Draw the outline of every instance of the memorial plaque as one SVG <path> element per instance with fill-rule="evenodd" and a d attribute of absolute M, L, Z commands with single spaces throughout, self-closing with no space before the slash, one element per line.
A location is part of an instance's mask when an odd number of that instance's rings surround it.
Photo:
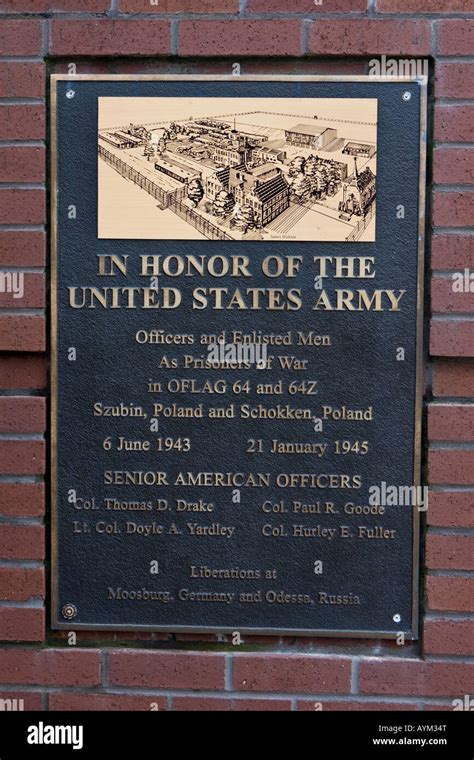
<path fill-rule="evenodd" d="M 417 636 L 418 518 L 426 503 L 420 484 L 424 174 L 426 83 L 423 79 L 212 76 L 60 76 L 52 80 L 52 537 L 52 628 L 301 634 L 374 637 Z"/>

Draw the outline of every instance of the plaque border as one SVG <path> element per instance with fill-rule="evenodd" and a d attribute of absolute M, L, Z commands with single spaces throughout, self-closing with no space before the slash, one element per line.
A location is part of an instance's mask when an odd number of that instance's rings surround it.
<path fill-rule="evenodd" d="M 57 619 L 58 605 L 57 494 L 57 338 L 57 158 L 57 82 L 94 81 L 242 81 L 331 82 L 341 84 L 347 82 L 372 82 L 417 84 L 420 88 L 418 211 L 416 333 L 413 485 L 421 485 L 422 435 L 422 420 L 425 348 L 424 343 L 424 273 L 425 254 L 427 126 L 428 76 L 318 75 L 267 75 L 133 74 L 129 75 L 87 74 L 78 75 L 50 74 L 50 83 L 50 282 L 50 467 L 51 529 L 50 549 L 51 553 L 51 597 L 50 630 L 82 630 L 163 632 L 232 635 L 234 629 L 226 627 L 119 624 L 94 624 L 76 623 L 72 620 L 63 622 Z M 398 632 L 379 630 L 270 628 L 240 627 L 239 633 L 250 635 L 277 635 L 372 639 L 397 639 Z M 408 640 L 419 639 L 420 525 L 420 511 L 414 505 L 412 523 L 413 540 L 412 551 L 412 616 L 410 633 L 403 632 Z"/>

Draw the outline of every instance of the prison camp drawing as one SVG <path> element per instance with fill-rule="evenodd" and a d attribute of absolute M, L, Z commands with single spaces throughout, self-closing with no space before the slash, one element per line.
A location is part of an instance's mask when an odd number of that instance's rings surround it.
<path fill-rule="evenodd" d="M 377 133 L 377 99 L 157 98 L 101 98 L 99 102 L 98 154 L 98 234 L 100 238 L 250 240 L 374 242 L 375 234 Z"/>

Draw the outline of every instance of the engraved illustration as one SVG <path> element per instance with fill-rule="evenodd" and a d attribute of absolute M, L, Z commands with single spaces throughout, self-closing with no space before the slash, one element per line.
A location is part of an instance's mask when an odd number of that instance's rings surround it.
<path fill-rule="evenodd" d="M 300 99 L 240 98 L 122 98 L 100 97 L 98 135 L 98 238 L 320 241 L 374 242 L 375 236 L 377 123 L 377 99 L 337 98 Z"/>

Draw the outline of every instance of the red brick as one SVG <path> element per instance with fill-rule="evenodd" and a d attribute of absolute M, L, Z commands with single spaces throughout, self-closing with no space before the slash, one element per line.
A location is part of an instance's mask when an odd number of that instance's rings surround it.
<path fill-rule="evenodd" d="M 151 705 L 157 705 L 158 711 L 162 711 L 166 710 L 166 702 L 164 696 L 148 695 L 110 694 L 78 693 L 60 693 L 57 692 L 49 694 L 48 700 L 49 704 L 49 710 L 54 711 L 147 711 L 152 710 Z M 156 706 L 152 708 L 156 711 Z"/>
<path fill-rule="evenodd" d="M 346 654 L 355 651 L 359 653 L 362 647 L 366 646 L 374 648 L 382 646 L 387 652 L 392 649 L 395 653 L 399 652 L 398 646 L 395 640 L 376 638 L 362 639 L 364 638 L 349 637 L 344 637 L 344 649 Z M 320 654 L 325 647 L 331 650 L 334 648 L 334 638 L 329 636 L 306 636 L 297 638 L 297 653 L 302 655 L 307 653 L 314 654 L 315 650 Z M 295 650 L 295 637 L 287 636 L 280 637 L 280 646 L 290 650 Z M 405 652 L 407 645 L 411 647 L 411 643 L 405 642 Z"/>
<path fill-rule="evenodd" d="M 209 712 L 220 711 L 232 711 L 232 697 L 203 697 L 173 696 L 171 709 L 174 711 L 200 711 Z"/>
<path fill-rule="evenodd" d="M 43 266 L 45 262 L 45 234 L 41 231 L 0 231 L 0 267 L 7 267 L 11 266 L 22 267 L 28 267 Z"/>
<path fill-rule="evenodd" d="M 46 342 L 44 317 L 40 316 L 0 316 L 0 351 L 21 351 L 32 352 L 37 351 L 41 352 L 45 350 Z"/>
<path fill-rule="evenodd" d="M 13 62 L 0 62 L 0 97 L 11 98 L 39 98 L 44 96 L 45 88 L 45 69 L 44 64 L 31 62 Z"/>
<path fill-rule="evenodd" d="M 320 704 L 322 707 L 322 712 L 331 711 L 412 711 L 416 711 L 418 708 L 416 704 L 408 702 L 373 702 L 361 700 L 344 700 L 336 701 L 316 700 L 297 700 L 297 711 L 321 711 Z"/>
<path fill-rule="evenodd" d="M 334 75 L 362 75 L 366 73 L 366 64 L 364 61 L 329 59 L 324 60 L 317 58 L 313 58 L 283 59 L 277 60 L 270 58 L 264 61 L 266 62 L 249 60 L 245 62 L 242 70 L 244 74 L 261 74 Z M 229 65 L 226 61 L 226 69 L 223 73 L 229 74 Z"/>
<path fill-rule="evenodd" d="M 359 689 L 362 694 L 398 695 L 423 696 L 456 696 L 469 693 L 474 675 L 474 666 L 470 666 L 466 663 L 450 663 L 428 662 L 417 660 L 361 658 L 359 674 Z"/>
<path fill-rule="evenodd" d="M 294 59 L 286 58 L 278 60 L 271 57 L 262 62 L 251 59 L 246 59 L 242 67 L 242 73 L 247 74 L 253 73 L 262 74 L 366 74 L 366 65 L 364 61 L 349 60 L 305 58 Z M 82 59 L 81 66 L 81 73 L 94 73 L 111 74 L 115 73 L 140 74 L 158 74 L 161 70 L 158 59 L 151 61 L 147 59 L 131 58 L 118 62 L 112 58 L 99 62 L 93 59 Z M 186 68 L 187 73 L 200 74 L 229 74 L 229 61 L 224 58 L 213 59 L 198 58 L 188 61 Z M 67 73 L 67 63 L 51 60 L 51 73 Z M 167 72 L 172 73 L 179 73 L 178 63 L 168 65 Z"/>
<path fill-rule="evenodd" d="M 291 711 L 291 701 L 288 699 L 235 699 L 231 697 L 200 697 L 174 696 L 172 702 L 172 711 L 233 711 L 237 712 L 252 711 Z"/>
<path fill-rule="evenodd" d="M 428 609 L 433 610 L 457 612 L 474 612 L 474 578 L 458 576 L 438 576 L 428 574 L 426 581 L 426 596 Z"/>
<path fill-rule="evenodd" d="M 312 692 L 317 693 L 344 693 L 350 691 L 351 669 L 351 662 L 349 658 L 335 657 L 331 658 L 318 656 L 278 655 L 243 654 L 234 656 L 234 686 L 235 690 L 250 691 L 296 693 Z"/>
<path fill-rule="evenodd" d="M 35 597 L 40 597 L 44 598 L 45 592 L 45 587 L 44 568 L 22 568 L 0 567 L 0 599 L 8 601 L 26 601 Z"/>
<path fill-rule="evenodd" d="M 80 65 L 80 70 L 82 74 L 107 74 L 130 73 L 158 73 L 163 70 L 161 65 L 158 60 L 153 64 L 147 59 L 134 58 L 117 61 L 114 57 L 97 60 L 95 59 L 82 59 Z M 51 59 L 51 73 L 64 74 L 68 74 L 68 62 L 55 59 Z"/>
<path fill-rule="evenodd" d="M 177 641 L 189 642 L 190 641 L 198 642 L 217 643 L 219 642 L 219 638 L 218 634 L 202 634 L 180 633 L 175 634 Z"/>
<path fill-rule="evenodd" d="M 431 307 L 433 313 L 466 313 L 474 311 L 474 277 L 473 280 L 473 293 L 469 290 L 465 289 L 465 282 L 469 282 L 469 274 L 466 276 L 462 271 L 448 276 L 442 276 L 434 277 L 431 281 Z"/>
<path fill-rule="evenodd" d="M 111 685 L 130 686 L 165 689 L 169 688 L 201 690 L 206 689 L 224 689 L 224 656 L 220 654 L 176 652 L 148 652 L 117 650 L 109 653 L 109 681 Z"/>
<path fill-rule="evenodd" d="M 44 501 L 45 495 L 43 483 L 0 483 L 0 514 L 5 515 L 19 517 L 35 517 L 44 515 Z"/>
<path fill-rule="evenodd" d="M 8 396 L 4 397 L 0 397 L 0 433 L 35 433 L 44 431 L 46 423 L 46 411 L 45 398 L 19 396 L 21 397 Z"/>
<path fill-rule="evenodd" d="M 8 189 L 0 188 L 0 223 L 9 224 L 41 224 L 45 222 L 45 192 L 41 189 Z"/>
<path fill-rule="evenodd" d="M 426 540 L 426 566 L 431 569 L 458 570 L 474 570 L 474 538 L 470 536 L 454 535 L 447 534 L 443 535 L 433 534 L 429 533 Z"/>
<path fill-rule="evenodd" d="M 17 20 L 3 19 L 0 25 L 0 56 L 6 56 L 10 55 L 19 56 L 32 56 L 40 54 L 42 41 L 41 25 L 39 21 L 35 20 Z"/>
<path fill-rule="evenodd" d="M 27 711 L 42 711 L 42 696 L 41 692 L 25 691 L 18 692 L 10 691 L 0 691 L 0 700 L 7 702 L 9 700 L 13 701 L 10 705 L 5 707 L 5 710 L 12 709 L 12 705 L 16 705 L 16 710 Z"/>
<path fill-rule="evenodd" d="M 23 309 L 28 308 L 41 308 L 45 306 L 45 275 L 40 273 L 31 273 L 27 272 L 19 273 L 6 272 L 1 274 L 2 282 L 2 286 L 0 292 L 0 307 L 3 308 Z M 19 280 L 22 276 L 22 282 Z"/>
<path fill-rule="evenodd" d="M 0 682 L 6 684 L 70 686 L 97 686 L 100 682 L 100 653 L 94 650 L 76 649 L 71 650 L 61 649 L 15 649 L 0 649 Z"/>
<path fill-rule="evenodd" d="M 377 12 L 388 13 L 430 13 L 434 14 L 441 13 L 459 13 L 461 12 L 472 13 L 474 9 L 472 0 L 377 0 L 376 8 Z"/>
<path fill-rule="evenodd" d="M 423 639 L 423 650 L 426 655 L 472 655 L 474 639 L 474 621 L 459 619 L 454 620 L 436 619 L 430 619 L 425 621 Z"/>
<path fill-rule="evenodd" d="M 472 390 L 474 386 L 474 360 L 468 359 L 463 360 L 449 359 L 443 360 L 439 359 L 434 362 L 433 367 L 433 396 L 468 397 L 472 394 Z"/>
<path fill-rule="evenodd" d="M 429 496 L 429 504 L 427 514 L 427 520 L 429 524 L 434 526 L 455 527 L 474 527 L 474 491 L 447 491 L 449 492 L 430 491 Z"/>
<path fill-rule="evenodd" d="M 287 0 L 248 0 L 245 7 L 246 13 L 289 13 L 314 13 L 319 11 L 326 13 L 333 12 L 354 13 L 358 12 L 362 13 L 367 11 L 367 0 L 323 0 L 322 5 L 315 5 L 314 0 L 292 0 L 290 7 Z"/>
<path fill-rule="evenodd" d="M 0 308 L 17 308 L 21 309 L 30 308 L 41 308 L 45 306 L 45 275 L 40 273 L 29 273 L 27 272 L 23 274 L 23 285 L 21 286 L 18 273 L 2 273 L 0 276 L 2 279 L 2 288 L 0 291 Z M 22 287 L 22 291 L 18 289 Z"/>
<path fill-rule="evenodd" d="M 111 0 L 2 0 L 1 10 L 13 13 L 38 13 L 65 12 L 98 13 L 109 11 L 111 4 Z"/>
<path fill-rule="evenodd" d="M 36 642 L 44 639 L 45 616 L 45 610 L 42 608 L 28 608 L 0 607 L 0 641 Z"/>
<path fill-rule="evenodd" d="M 21 525 L 14 525 L 0 524 L 0 559 L 28 560 L 43 560 L 45 555 L 44 548 L 44 530 L 43 526 Z"/>
<path fill-rule="evenodd" d="M 216 14 L 223 13 L 230 14 L 239 12 L 239 0 L 200 0 L 198 5 L 195 0 L 159 0 L 158 4 L 151 5 L 149 0 L 119 0 L 119 9 L 121 12 L 142 13 L 175 13 L 180 14 L 187 13 L 206 14 L 204 13 Z"/>
<path fill-rule="evenodd" d="M 474 63 L 445 62 L 436 64 L 435 89 L 435 93 L 436 97 L 453 98 L 474 98 Z"/>
<path fill-rule="evenodd" d="M 370 20 L 362 19 L 320 19 L 310 25 L 308 48 L 310 53 L 322 55 L 377 55 L 381 54 L 392 55 L 429 55 L 431 46 L 430 41 L 430 24 L 427 20 L 397 19 Z"/>
<path fill-rule="evenodd" d="M 44 389 L 47 385 L 47 360 L 45 356 L 22 354 L 4 354 L 0 356 L 0 388 L 5 389 Z"/>
<path fill-rule="evenodd" d="M 0 440 L 0 473 L 5 474 L 26 475 L 43 474 L 45 470 L 45 447 L 43 441 L 27 440 Z"/>
<path fill-rule="evenodd" d="M 461 404 L 457 405 L 449 404 L 432 404 L 429 406 L 428 423 L 428 438 L 432 441 L 460 441 L 465 442 L 474 440 L 474 404 Z"/>
<path fill-rule="evenodd" d="M 117 20 L 106 19 L 102 20 L 52 20 L 51 27 L 50 52 L 54 55 L 122 55 L 147 55 L 154 56 L 170 53 L 171 49 L 170 25 L 168 21 L 158 20 Z"/>
<path fill-rule="evenodd" d="M 474 142 L 474 105 L 436 105 L 434 112 L 434 140 L 440 142 Z"/>
<path fill-rule="evenodd" d="M 254 55 L 269 56 L 300 55 L 301 22 L 297 20 L 259 20 L 193 21 L 180 21 L 179 28 L 179 55 L 202 56 L 232 55 L 241 57 Z"/>
<path fill-rule="evenodd" d="M 15 147 L 9 146 L 7 147 L 0 147 L 0 175 L 3 182 L 40 182 L 44 181 L 45 175 L 45 152 L 43 147 Z"/>
<path fill-rule="evenodd" d="M 474 235 L 470 234 L 436 234 L 432 237 L 431 250 L 431 265 L 434 270 L 441 269 L 445 270 L 450 269 L 462 270 L 465 268 L 474 268 Z"/>
<path fill-rule="evenodd" d="M 441 227 L 456 227 L 471 226 L 474 215 L 474 192 L 459 192 L 449 191 L 445 192 L 435 191 L 433 194 L 433 225 Z"/>
<path fill-rule="evenodd" d="M 474 47 L 474 21 L 470 19 L 444 19 L 438 22 L 438 43 L 437 52 L 441 55 L 471 55 Z M 471 2 L 471 12 L 473 11 Z"/>
<path fill-rule="evenodd" d="M 455 320 L 435 320 L 431 322 L 430 337 L 430 353 L 434 356 L 459 357 L 470 357 L 474 356 L 474 323 L 460 319 Z"/>
<path fill-rule="evenodd" d="M 40 140 L 45 138 L 45 110 L 43 105 L 0 105 L 0 140 Z"/>
<path fill-rule="evenodd" d="M 286 699 L 234 699 L 232 701 L 231 710 L 237 712 L 247 712 L 256 711 L 260 712 L 267 711 L 271 712 L 278 711 L 291 711 L 292 708 L 291 701 Z"/>
<path fill-rule="evenodd" d="M 6 273 L 7 278 L 11 275 L 12 281 L 6 280 L 6 286 L 2 284 L 2 287 L 13 288 L 10 292 L 0 292 L 0 307 L 5 308 L 13 308 L 21 309 L 45 306 L 45 276 L 41 273 L 23 273 L 23 285 L 19 285 L 19 273 Z M 0 357 L 0 387 L 6 387 L 6 378 L 7 366 L 4 358 Z M 20 387 L 25 378 L 16 378 L 19 383 L 16 387 Z M 28 365 L 23 361 L 23 368 L 28 372 Z M 17 290 L 22 286 L 22 291 Z M 5 277 L 5 275 L 0 275 L 0 277 Z"/>
<path fill-rule="evenodd" d="M 462 485 L 471 485 L 474 481 L 474 451 L 463 449 L 432 449 L 429 453 L 428 457 L 429 469 L 429 480 L 430 484 Z"/>
<path fill-rule="evenodd" d="M 433 181 L 438 184 L 472 184 L 474 180 L 474 149 L 466 148 L 459 149 L 459 148 L 438 147 L 434 149 L 433 176 Z M 474 65 L 472 73 L 474 79 Z"/>
<path fill-rule="evenodd" d="M 117 646 L 121 645 L 125 642 L 132 642 L 130 643 L 142 642 L 149 643 L 159 641 L 169 641 L 173 640 L 173 635 L 165 633 L 153 633 L 145 631 L 126 631 L 120 630 L 118 633 L 116 630 L 108 631 L 104 630 L 96 631 L 86 631 L 82 630 L 77 632 L 77 641 L 85 644 L 90 642 L 110 644 L 111 641 L 118 642 Z M 50 635 L 58 641 L 65 641 L 68 637 L 68 631 L 52 631 Z"/>

